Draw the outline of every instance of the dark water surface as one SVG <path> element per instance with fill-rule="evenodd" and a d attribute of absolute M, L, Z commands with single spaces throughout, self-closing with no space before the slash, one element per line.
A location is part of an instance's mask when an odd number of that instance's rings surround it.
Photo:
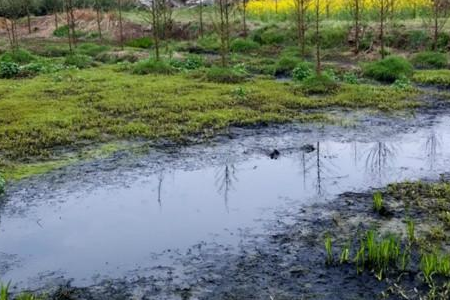
<path fill-rule="evenodd" d="M 102 180 L 96 180 L 96 176 L 86 175 L 88 179 L 77 177 L 71 179 L 70 172 L 60 177 L 61 182 L 69 181 L 71 188 L 58 184 L 36 188 L 31 196 L 28 189 L 14 189 L 7 196 L 0 215 L 0 261 L 3 265 L 0 278 L 4 282 L 11 281 L 24 288 L 39 284 L 44 278 L 61 276 L 74 279 L 75 284 L 87 286 L 99 278 L 108 277 L 114 278 L 126 276 L 135 271 L 161 265 L 170 264 L 176 255 L 186 253 L 193 245 L 203 242 L 227 245 L 231 248 L 237 246 L 247 232 L 264 232 L 264 219 L 273 219 L 277 210 L 287 206 L 306 205 L 322 201 L 329 201 L 342 192 L 359 191 L 397 181 L 421 178 L 447 171 L 450 159 L 450 117 L 440 117 L 433 125 L 389 135 L 379 134 L 376 140 L 369 141 L 363 130 L 347 139 L 327 137 L 305 132 L 294 146 L 286 142 L 294 138 L 290 133 L 269 138 L 267 152 L 278 146 L 282 155 L 276 160 L 271 160 L 265 151 L 246 153 L 246 143 L 215 146 L 206 146 L 208 153 L 223 153 L 191 165 L 188 159 L 179 159 L 185 163 L 176 164 L 142 165 L 134 170 L 117 171 L 110 175 L 102 170 Z M 299 148 L 306 142 L 314 146 L 314 151 L 308 153 Z"/>

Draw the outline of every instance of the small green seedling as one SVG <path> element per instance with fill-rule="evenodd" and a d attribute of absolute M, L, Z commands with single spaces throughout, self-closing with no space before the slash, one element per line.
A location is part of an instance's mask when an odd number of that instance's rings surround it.
<path fill-rule="evenodd" d="M 378 192 L 373 195 L 373 205 L 374 211 L 378 212 L 376 213 L 381 213 L 383 209 L 383 198 L 381 192 Z"/>
<path fill-rule="evenodd" d="M 332 245 L 332 241 L 330 236 L 328 234 L 325 238 L 325 248 L 327 256 L 326 263 L 328 265 L 334 264 L 333 263 L 334 259 L 333 258 Z"/>

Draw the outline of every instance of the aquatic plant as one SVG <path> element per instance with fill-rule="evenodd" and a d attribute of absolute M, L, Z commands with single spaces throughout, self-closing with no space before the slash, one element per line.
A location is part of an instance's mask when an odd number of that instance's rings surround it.
<path fill-rule="evenodd" d="M 381 213 L 383 209 L 383 198 L 381 192 L 376 192 L 373 196 L 373 208 L 375 212 Z"/>
<path fill-rule="evenodd" d="M 340 257 L 340 264 L 348 263 L 349 262 L 350 252 L 350 246 L 348 243 L 347 246 L 346 244 L 342 250 Z"/>
<path fill-rule="evenodd" d="M 377 279 L 382 280 L 388 271 L 396 268 L 401 254 L 400 242 L 398 238 L 391 233 L 384 237 L 380 237 L 378 233 L 373 230 L 368 230 L 365 235 L 365 238 L 361 240 L 359 249 L 356 254 L 354 261 L 357 269 L 357 273 L 360 274 L 366 269 L 373 271 Z"/>
<path fill-rule="evenodd" d="M 3 283 L 1 284 L 0 285 L 0 300 L 8 300 L 9 292 L 9 288 L 10 284 L 4 285 Z"/>
<path fill-rule="evenodd" d="M 409 218 L 408 217 L 407 224 L 407 233 L 409 244 L 412 245 L 415 241 L 415 224 L 413 219 Z"/>
<path fill-rule="evenodd" d="M 332 249 L 332 241 L 330 236 L 328 235 L 326 235 L 325 240 L 325 248 L 327 256 L 326 261 L 326 263 L 327 265 L 331 265 L 333 262 L 334 261 Z"/>
<path fill-rule="evenodd" d="M 2 175 L 0 175 L 0 195 L 4 193 L 5 192 L 6 182 L 4 178 L 3 179 Z"/>

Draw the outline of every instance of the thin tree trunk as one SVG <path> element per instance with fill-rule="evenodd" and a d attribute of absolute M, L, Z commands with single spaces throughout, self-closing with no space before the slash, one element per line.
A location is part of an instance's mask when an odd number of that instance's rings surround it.
<path fill-rule="evenodd" d="M 384 30 L 385 12 L 385 0 L 381 0 L 380 9 L 380 34 L 381 52 L 381 56 L 383 60 L 385 57 L 385 53 L 384 34 Z"/>
<path fill-rule="evenodd" d="M 243 26 L 244 36 L 246 39 L 247 35 L 247 31 L 246 16 L 246 4 L 247 0 L 242 0 L 243 2 Z"/>
<path fill-rule="evenodd" d="M 359 40 L 360 20 L 359 1 L 361 0 L 355 0 L 355 48 L 354 50 L 355 54 L 359 54 Z"/>
<path fill-rule="evenodd" d="M 75 29 L 75 19 L 72 0 L 68 0 L 68 4 L 69 20 L 70 21 L 69 26 L 69 30 L 71 33 L 71 35 L 73 47 L 76 47 L 77 43 L 77 41 Z"/>
<path fill-rule="evenodd" d="M 435 2 L 433 11 L 434 15 L 433 34 L 433 43 L 432 48 L 434 52 L 437 48 L 439 33 L 439 23 L 438 18 L 439 20 L 438 13 L 438 6 Z"/>
<path fill-rule="evenodd" d="M 151 11 L 152 17 L 153 36 L 155 44 L 155 54 L 156 60 L 160 61 L 159 44 L 159 19 L 158 6 L 156 2 L 156 0 L 155 0 L 153 1 L 152 2 L 152 7 Z"/>
<path fill-rule="evenodd" d="M 72 38 L 71 29 L 70 30 L 71 24 L 69 8 L 69 0 L 65 0 L 66 19 L 67 20 L 68 32 L 68 40 L 69 48 L 70 52 L 73 52 Z"/>
<path fill-rule="evenodd" d="M 57 13 L 56 8 L 54 14 L 55 28 L 57 29 L 59 28 L 58 19 L 58 11 Z"/>
<path fill-rule="evenodd" d="M 30 34 L 32 33 L 31 22 L 31 18 L 28 4 L 26 8 L 27 16 L 27 21 L 28 33 Z"/>
<path fill-rule="evenodd" d="M 99 36 L 99 40 L 101 41 L 103 40 L 102 33 L 101 22 L 101 18 L 100 7 L 98 2 L 96 2 L 96 15 L 98 31 Z"/>
<path fill-rule="evenodd" d="M 120 46 L 123 51 L 124 48 L 124 39 L 123 30 L 122 13 L 122 0 L 118 0 L 119 16 L 119 20 L 120 42 Z M 154 2 L 157 0 L 153 1 Z"/>
<path fill-rule="evenodd" d="M 316 0 L 316 7 L 315 11 L 316 15 L 316 72 L 318 76 L 320 76 L 322 72 L 321 59 L 321 53 L 320 49 L 321 45 L 320 28 L 320 0 Z"/>
<path fill-rule="evenodd" d="M 200 0 L 199 15 L 199 19 L 200 25 L 199 23 L 200 29 L 200 36 L 202 39 L 204 35 L 204 31 L 203 16 L 203 0 Z"/>

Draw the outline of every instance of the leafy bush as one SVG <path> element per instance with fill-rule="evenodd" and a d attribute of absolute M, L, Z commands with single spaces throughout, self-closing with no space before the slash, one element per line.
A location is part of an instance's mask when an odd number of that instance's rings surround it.
<path fill-rule="evenodd" d="M 53 73 L 61 70 L 64 69 L 64 66 L 60 64 L 50 63 L 52 62 L 47 62 L 41 61 L 43 62 L 34 62 L 20 67 L 20 77 L 31 77 L 37 75 L 41 73 Z"/>
<path fill-rule="evenodd" d="M 126 43 L 127 46 L 137 48 L 148 49 L 152 47 L 154 43 L 152 39 L 149 37 L 141 37 L 143 38 L 139 38 L 131 40 Z"/>
<path fill-rule="evenodd" d="M 427 45 L 429 45 L 431 39 L 427 32 L 423 30 L 414 30 L 409 32 L 408 33 L 408 38 L 407 36 L 408 44 L 407 42 L 409 49 L 419 49 L 427 47 Z"/>
<path fill-rule="evenodd" d="M 358 77 L 355 73 L 351 72 L 345 72 L 343 76 L 343 81 L 348 84 L 358 84 Z"/>
<path fill-rule="evenodd" d="M 267 45 L 279 45 L 284 43 L 287 39 L 286 35 L 282 33 L 282 31 L 281 30 L 277 28 L 273 28 L 273 29 L 268 30 L 261 34 L 261 43 Z"/>
<path fill-rule="evenodd" d="M 399 57 L 394 56 L 390 56 L 385 59 L 363 65 L 363 71 L 365 76 L 381 81 L 387 82 L 391 83 L 398 79 L 402 77 L 408 77 L 412 76 L 413 72 L 413 67 L 406 59 Z"/>
<path fill-rule="evenodd" d="M 310 76 L 311 76 L 312 72 L 311 64 L 304 62 L 300 63 L 299 63 L 296 68 L 292 71 L 292 75 L 293 79 L 300 81 L 302 81 Z"/>
<path fill-rule="evenodd" d="M 321 47 L 324 49 L 329 49 L 341 47 L 345 46 L 347 44 L 348 34 L 348 28 L 344 27 L 332 27 L 328 28 L 324 28 L 321 32 Z M 316 44 L 315 43 L 316 35 L 314 31 L 308 31 L 306 38 L 308 43 L 312 45 Z"/>
<path fill-rule="evenodd" d="M 20 64 L 24 64 L 29 63 L 36 60 L 36 57 L 26 50 L 22 49 L 18 49 L 14 51 L 9 51 L 5 53 L 0 57 L 0 61 L 5 62 L 12 62 Z"/>
<path fill-rule="evenodd" d="M 185 70 L 195 70 L 200 68 L 204 66 L 204 61 L 202 56 L 196 55 L 189 55 L 183 60 L 176 60 L 174 59 L 170 61 L 170 65 L 174 68 L 180 71 Z"/>
<path fill-rule="evenodd" d="M 407 90 L 412 88 L 412 85 L 410 79 L 406 77 L 402 77 L 398 79 L 393 83 L 393 87 L 400 90 Z"/>
<path fill-rule="evenodd" d="M 338 90 L 340 86 L 335 80 L 324 74 L 320 75 L 314 75 L 309 77 L 303 81 L 301 87 L 302 91 L 306 94 L 325 94 L 334 93 Z"/>
<path fill-rule="evenodd" d="M 90 57 L 95 57 L 101 53 L 108 51 L 111 48 L 109 47 L 104 45 L 100 45 L 92 43 L 86 43 L 79 45 L 76 49 L 76 53 L 83 55 L 92 56 Z"/>
<path fill-rule="evenodd" d="M 247 74 L 241 69 L 239 68 L 213 67 L 206 72 L 206 79 L 209 81 L 219 83 L 239 83 L 245 81 Z"/>
<path fill-rule="evenodd" d="M 212 34 L 212 35 L 205 36 L 202 38 L 198 39 L 197 44 L 198 46 L 204 50 L 209 51 L 218 51 L 220 48 L 220 44 L 218 36 L 216 34 Z"/>
<path fill-rule="evenodd" d="M 55 45 L 49 45 L 51 46 L 47 46 L 40 54 L 49 57 L 62 57 L 70 54 L 70 50 L 68 46 L 64 45 L 63 46 Z"/>
<path fill-rule="evenodd" d="M 167 62 L 163 60 L 149 59 L 141 61 L 140 61 L 136 63 L 132 66 L 131 72 L 134 74 L 140 75 L 153 74 L 170 74 L 174 73 L 174 70 L 171 65 Z"/>
<path fill-rule="evenodd" d="M 416 54 L 411 60 L 415 67 L 419 68 L 428 69 L 437 69 L 446 68 L 448 65 L 448 59 L 446 54 L 438 52 L 423 52 Z"/>
<path fill-rule="evenodd" d="M 277 63 L 275 73 L 275 75 L 291 75 L 293 70 L 295 69 L 297 65 L 301 63 L 300 59 L 299 59 L 295 57 L 284 56 L 282 57 L 281 57 Z"/>
<path fill-rule="evenodd" d="M 0 175 L 0 195 L 4 193 L 5 192 L 6 182 L 4 178 L 3 179 L 2 175 Z"/>
<path fill-rule="evenodd" d="M 19 65 L 14 62 L 1 61 L 0 64 L 0 78 L 6 78 L 8 79 L 13 78 L 18 76 L 20 72 L 20 68 Z"/>
<path fill-rule="evenodd" d="M 93 62 L 93 59 L 89 56 L 81 54 L 72 54 L 65 57 L 64 64 L 68 66 L 73 66 L 80 69 L 86 68 L 92 66 Z"/>
<path fill-rule="evenodd" d="M 259 49 L 259 44 L 254 41 L 247 39 L 238 38 L 233 41 L 231 45 L 231 50 L 234 52 L 246 53 L 254 51 L 258 49 Z"/>
<path fill-rule="evenodd" d="M 64 38 L 62 37 L 67 37 L 69 34 L 69 29 L 68 25 L 63 25 L 65 26 L 61 26 L 54 30 L 53 35 L 57 37 Z M 77 37 L 81 37 L 85 34 L 83 32 L 75 30 L 75 36 Z"/>

